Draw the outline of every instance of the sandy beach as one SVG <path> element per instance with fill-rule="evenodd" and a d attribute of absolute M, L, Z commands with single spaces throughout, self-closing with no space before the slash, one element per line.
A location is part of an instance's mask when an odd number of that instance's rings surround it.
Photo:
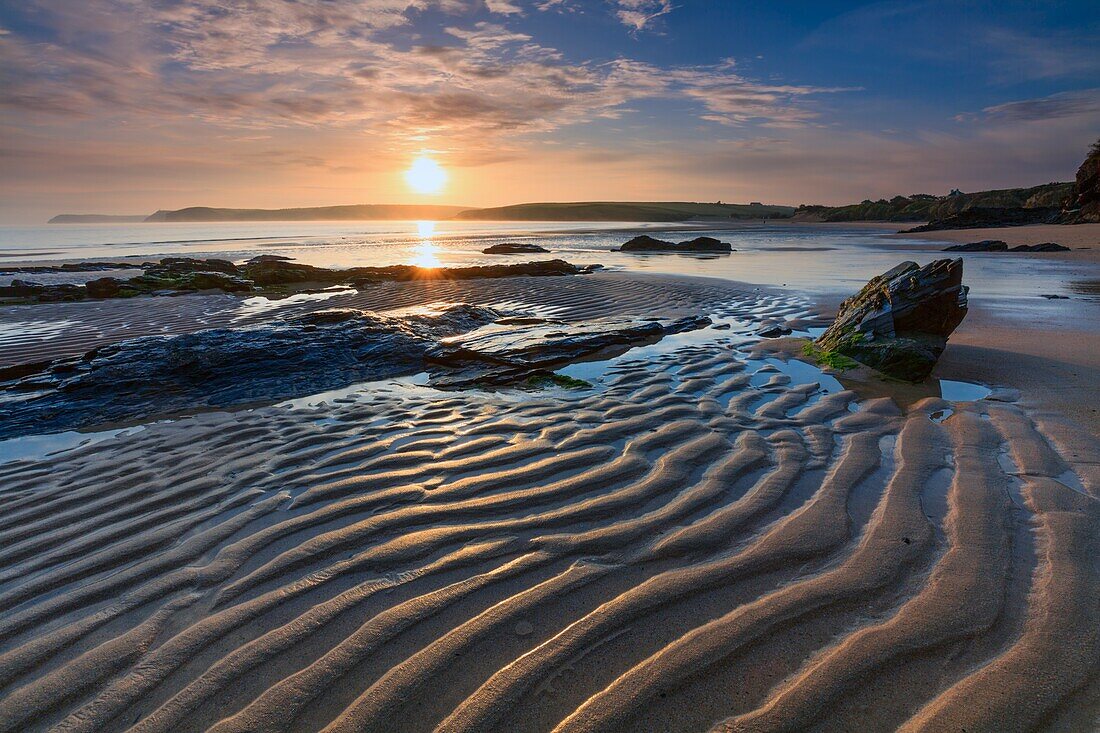
<path fill-rule="evenodd" d="M 0 578 L 0 730 L 264 731 L 949 730 L 1086 730 L 1098 713 L 1100 442 L 1057 409 L 1094 395 L 1087 370 L 1057 398 L 1011 380 L 1029 370 L 1025 348 L 975 312 L 951 344 L 937 375 L 995 385 L 980 401 L 946 401 L 933 391 L 901 400 L 871 396 L 754 335 L 762 323 L 821 322 L 828 300 L 713 278 L 608 271 L 581 277 L 390 283 L 359 291 L 263 302 L 216 295 L 16 306 L 7 321 L 80 325 L 5 332 L 5 362 L 58 358 L 131 336 L 253 323 L 335 305 L 397 313 L 450 301 L 482 304 L 574 322 L 609 316 L 709 314 L 721 325 L 562 370 L 593 385 L 586 390 L 442 392 L 404 378 L 284 402 L 3 446 L 22 457 L 0 464 L 0 537 L 5 548 Z M 1046 347 L 1042 359 L 1076 359 Z"/>

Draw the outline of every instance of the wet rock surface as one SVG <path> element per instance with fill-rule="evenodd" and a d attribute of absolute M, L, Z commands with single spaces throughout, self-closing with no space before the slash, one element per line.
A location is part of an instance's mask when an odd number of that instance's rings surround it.
<path fill-rule="evenodd" d="M 141 275 L 125 280 L 110 277 L 94 279 L 83 285 L 49 285 L 27 284 L 0 287 L 0 297 L 40 302 L 72 301 L 169 293 L 220 290 L 224 292 L 287 295 L 286 287 L 345 285 L 364 287 L 378 282 L 420 280 L 457 280 L 522 276 L 561 276 L 586 274 L 599 269 L 600 265 L 577 266 L 559 259 L 535 262 L 452 268 L 425 268 L 407 265 L 380 267 L 359 267 L 340 270 L 315 267 L 274 255 L 261 255 L 239 265 L 220 259 L 167 258 L 153 264 L 146 264 Z"/>
<path fill-rule="evenodd" d="M 527 243 L 500 243 L 481 250 L 483 254 L 518 254 L 547 253 L 551 251 L 538 245 Z"/>
<path fill-rule="evenodd" d="M 633 238 L 621 246 L 619 252 L 666 252 L 699 253 L 729 252 L 733 251 L 730 245 L 712 237 L 701 236 L 694 239 L 677 243 L 661 240 L 645 235 L 640 235 Z"/>
<path fill-rule="evenodd" d="M 949 336 L 966 315 L 968 288 L 962 284 L 963 263 L 961 259 L 940 259 L 922 267 L 913 262 L 905 262 L 868 282 L 859 293 L 841 304 L 836 320 L 814 343 L 824 353 L 842 355 L 875 369 L 890 377 L 912 382 L 920 381 L 928 377 L 945 347 Z"/>
<path fill-rule="evenodd" d="M 599 319 L 580 324 L 568 325 L 560 322 L 525 319 L 518 323 L 505 321 L 488 325 L 457 337 L 446 339 L 428 352 L 427 359 L 433 364 L 432 383 L 442 387 L 459 387 L 474 384 L 512 384 L 543 375 L 562 365 L 596 354 L 606 353 L 617 348 L 658 341 L 666 335 L 703 328 L 711 324 L 711 319 L 704 316 L 693 316 L 674 320 L 617 318 Z"/>
<path fill-rule="evenodd" d="M 479 385 L 522 385 L 539 379 L 553 381 L 552 368 L 586 356 L 661 339 L 663 335 L 708 326 L 709 318 L 658 319 L 607 319 L 572 325 L 535 318 L 509 318 L 495 309 L 457 304 L 441 311 L 396 318 L 353 309 L 327 309 L 256 327 L 242 329 L 218 328 L 174 337 L 142 337 L 100 348 L 78 357 L 0 371 L 0 438 L 77 429 L 95 425 L 130 422 L 158 415 L 170 415 L 295 398 L 370 381 L 430 371 L 432 386 L 458 388 Z"/>

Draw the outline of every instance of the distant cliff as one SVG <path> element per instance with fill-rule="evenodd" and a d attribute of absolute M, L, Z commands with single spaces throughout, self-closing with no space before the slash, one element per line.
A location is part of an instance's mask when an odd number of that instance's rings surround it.
<path fill-rule="evenodd" d="M 61 214 L 51 218 L 47 223 L 52 224 L 97 223 L 130 223 L 147 221 L 147 217 L 143 215 L 112 215 L 90 214 Z"/>
<path fill-rule="evenodd" d="M 794 215 L 794 220 L 831 222 L 880 221 L 913 222 L 942 220 L 972 209 L 1047 209 L 1060 207 L 1073 191 L 1074 183 L 1051 183 L 1028 188 L 994 190 L 971 193 L 953 192 L 945 197 L 926 194 L 916 194 L 875 201 L 867 200 L 860 203 L 843 206 L 799 206 Z"/>
<path fill-rule="evenodd" d="M 466 210 L 454 217 L 461 220 L 506 221 L 610 221 L 633 222 L 676 222 L 694 219 L 740 219 L 785 218 L 790 217 L 794 211 L 793 207 L 755 203 L 738 204 L 681 202 L 576 202 L 572 203 L 530 203 L 498 207 Z"/>
<path fill-rule="evenodd" d="M 433 220 L 450 218 L 469 207 L 432 205 L 366 205 L 359 205 L 274 209 L 249 209 L 192 207 L 176 210 L 160 210 L 144 219 L 149 222 L 231 222 L 254 221 L 305 221 L 328 220 Z"/>

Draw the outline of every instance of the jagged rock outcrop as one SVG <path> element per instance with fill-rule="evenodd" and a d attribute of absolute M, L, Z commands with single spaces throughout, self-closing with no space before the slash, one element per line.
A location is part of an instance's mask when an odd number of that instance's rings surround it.
<path fill-rule="evenodd" d="M 712 237 L 701 236 L 694 239 L 677 243 L 656 239 L 647 235 L 640 235 L 633 238 L 621 246 L 619 252 L 660 252 L 703 253 L 728 252 L 733 251 L 730 245 Z"/>
<path fill-rule="evenodd" d="M 870 280 L 858 293 L 841 304 L 836 320 L 815 342 L 822 352 L 840 354 L 873 368 L 890 377 L 913 382 L 927 378 L 946 345 L 947 338 L 966 316 L 968 288 L 962 284 L 963 259 L 940 259 L 922 267 L 908 261 Z"/>
<path fill-rule="evenodd" d="M 1067 223 L 1095 223 L 1100 222 L 1100 139 L 1091 146 L 1089 154 L 1077 171 L 1073 191 L 1067 206 Z"/>

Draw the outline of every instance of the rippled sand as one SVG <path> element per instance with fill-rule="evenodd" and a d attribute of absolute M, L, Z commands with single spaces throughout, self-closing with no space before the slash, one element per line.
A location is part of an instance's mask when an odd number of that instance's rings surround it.
<path fill-rule="evenodd" d="M 0 730 L 246 731 L 967 730 L 1087 729 L 1095 721 L 1100 653 L 1100 445 L 1060 419 L 999 402 L 953 403 L 928 398 L 903 411 L 888 399 L 864 399 L 774 361 L 751 357 L 751 326 L 762 319 L 803 314 L 806 304 L 711 282 L 576 278 L 564 292 L 486 293 L 486 302 L 539 302 L 564 317 L 705 307 L 746 326 L 627 355 L 609 365 L 594 389 L 577 392 L 445 393 L 397 382 L 338 397 L 160 423 L 55 456 L 0 466 Z M 411 288 L 386 294 L 392 308 L 441 299 Z"/>

